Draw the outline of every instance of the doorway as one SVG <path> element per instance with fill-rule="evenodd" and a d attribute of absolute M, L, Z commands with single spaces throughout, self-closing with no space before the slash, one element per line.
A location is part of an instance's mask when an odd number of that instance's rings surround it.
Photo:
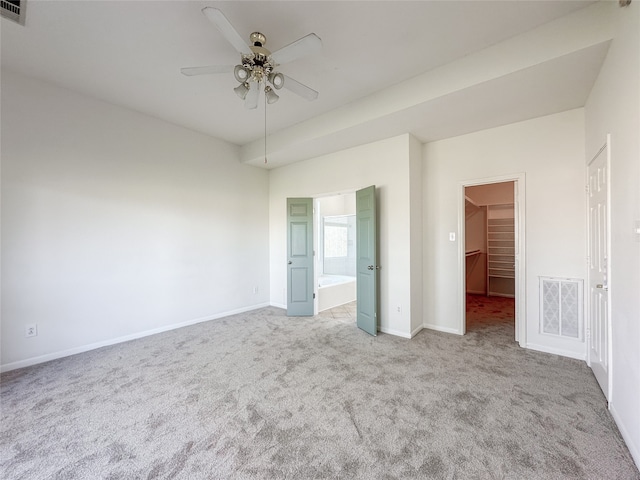
<path fill-rule="evenodd" d="M 319 230 L 318 225 L 320 208 L 314 208 L 313 198 L 287 198 L 287 288 L 287 316 L 312 316 L 318 314 L 318 296 L 316 295 L 318 276 L 315 260 L 319 242 L 318 236 L 312 233 Z M 357 256 L 354 249 L 357 282 L 356 301 L 356 323 L 359 328 L 376 337 L 378 329 L 378 272 L 380 268 L 377 262 L 377 202 L 375 185 L 355 191 L 355 240 Z M 334 215 L 329 218 L 328 227 L 348 227 L 348 221 L 338 221 L 338 215 Z M 348 240 L 348 230 L 344 234 Z"/>
<path fill-rule="evenodd" d="M 315 310 L 316 314 L 343 305 L 356 302 L 356 197 L 354 192 L 317 198 L 314 201 L 314 219 L 316 235 L 314 241 L 316 254 L 315 263 L 317 293 Z"/>
<path fill-rule="evenodd" d="M 461 333 L 481 331 L 507 335 L 524 347 L 525 331 L 523 312 L 524 295 L 520 288 L 524 285 L 524 267 L 519 260 L 523 258 L 524 236 L 523 199 L 524 175 L 466 182 L 460 186 L 463 200 L 460 213 L 461 249 L 460 275 L 461 305 Z"/>

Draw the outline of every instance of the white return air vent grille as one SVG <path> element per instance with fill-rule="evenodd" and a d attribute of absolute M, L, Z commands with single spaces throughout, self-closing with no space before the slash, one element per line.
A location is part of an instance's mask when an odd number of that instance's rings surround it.
<path fill-rule="evenodd" d="M 579 279 L 556 278 L 550 277 L 540 277 L 540 327 L 541 333 L 579 340 L 583 339 L 583 280 Z"/>
<path fill-rule="evenodd" d="M 0 0 L 0 14 L 4 17 L 14 21 L 24 26 L 26 0 Z"/>

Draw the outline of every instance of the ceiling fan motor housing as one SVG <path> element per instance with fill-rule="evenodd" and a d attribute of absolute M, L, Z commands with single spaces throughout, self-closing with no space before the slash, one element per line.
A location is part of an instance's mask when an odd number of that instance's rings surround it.
<path fill-rule="evenodd" d="M 235 67 L 234 72 L 236 79 L 242 83 L 247 80 L 259 82 L 266 80 L 272 81 L 271 79 L 274 73 L 275 64 L 271 62 L 271 52 L 263 46 L 266 42 L 266 36 L 259 32 L 254 32 L 249 36 L 252 44 L 250 47 L 251 54 L 243 54 L 241 59 L 242 64 Z M 279 76 L 278 80 L 281 84 L 283 79 Z M 279 89 L 282 85 L 274 86 Z"/>
<path fill-rule="evenodd" d="M 258 46 L 262 46 L 266 44 L 266 36 L 263 34 L 259 32 L 253 32 L 250 36 L 250 40 L 253 45 Z"/>

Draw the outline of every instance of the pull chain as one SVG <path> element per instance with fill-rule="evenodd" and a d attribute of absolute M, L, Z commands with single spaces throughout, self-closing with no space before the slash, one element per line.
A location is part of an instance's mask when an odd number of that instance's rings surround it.
<path fill-rule="evenodd" d="M 267 103 L 266 92 L 265 90 L 264 101 L 264 164 L 267 164 Z"/>

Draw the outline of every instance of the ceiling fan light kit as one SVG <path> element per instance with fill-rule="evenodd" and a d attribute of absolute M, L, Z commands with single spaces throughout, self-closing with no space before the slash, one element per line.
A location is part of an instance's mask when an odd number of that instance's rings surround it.
<path fill-rule="evenodd" d="M 283 87 L 284 83 L 284 75 L 280 73 L 271 73 L 269 76 L 269 80 L 273 87 L 274 88 L 279 90 L 279 89 Z"/>
<path fill-rule="evenodd" d="M 201 11 L 214 25 L 241 56 L 241 63 L 232 67 L 228 66 L 189 67 L 180 69 L 182 73 L 189 76 L 218 73 L 225 73 L 232 70 L 235 78 L 240 84 L 233 89 L 240 99 L 245 100 L 245 107 L 249 109 L 257 108 L 260 91 L 264 92 L 266 103 L 272 104 L 278 101 L 279 97 L 274 90 L 279 90 L 283 87 L 308 100 L 316 100 L 318 92 L 299 82 L 275 70 L 279 65 L 319 51 L 322 46 L 321 39 L 313 33 L 307 35 L 273 53 L 264 47 L 266 43 L 266 36 L 259 32 L 252 32 L 249 37 L 251 45 L 247 45 L 240 35 L 220 10 L 212 7 L 205 7 Z"/>
<path fill-rule="evenodd" d="M 247 94 L 249 91 L 249 86 L 247 82 L 244 82 L 234 88 L 235 93 L 237 94 L 239 98 L 243 100 L 246 98 Z"/>
<path fill-rule="evenodd" d="M 270 86 L 266 86 L 264 92 L 265 90 L 265 97 L 268 104 L 272 104 L 278 101 L 279 97 L 273 90 Z"/>
<path fill-rule="evenodd" d="M 250 75 L 250 73 L 248 69 L 241 65 L 236 65 L 234 68 L 234 77 L 235 77 L 237 81 L 242 83 L 246 82 Z"/>

